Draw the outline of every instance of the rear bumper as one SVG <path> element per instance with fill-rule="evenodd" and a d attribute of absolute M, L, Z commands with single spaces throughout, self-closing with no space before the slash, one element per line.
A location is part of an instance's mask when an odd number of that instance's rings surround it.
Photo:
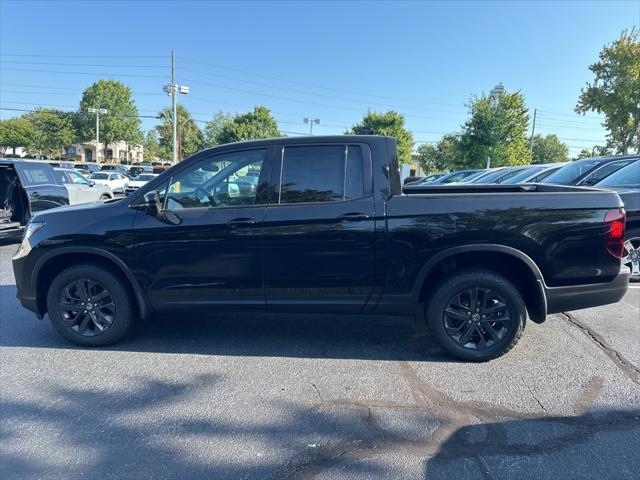
<path fill-rule="evenodd" d="M 611 282 L 594 284 L 564 286 L 562 287 L 546 287 L 545 292 L 547 300 L 547 313 L 549 314 L 581 309 L 616 303 L 624 296 L 628 288 L 629 278 L 630 274 L 629 270 L 625 267 L 622 272 L 615 277 Z"/>

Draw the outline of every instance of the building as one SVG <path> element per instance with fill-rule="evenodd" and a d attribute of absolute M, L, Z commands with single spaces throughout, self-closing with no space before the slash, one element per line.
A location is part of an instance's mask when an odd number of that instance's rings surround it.
<path fill-rule="evenodd" d="M 143 161 L 143 145 L 131 144 L 123 141 L 115 142 L 108 144 L 108 148 L 105 150 L 105 145 L 101 141 L 99 155 L 96 155 L 95 141 L 81 142 L 68 150 L 67 154 L 67 158 L 71 157 L 76 161 L 84 162 L 97 160 L 101 162 L 114 163 L 133 163 Z"/>

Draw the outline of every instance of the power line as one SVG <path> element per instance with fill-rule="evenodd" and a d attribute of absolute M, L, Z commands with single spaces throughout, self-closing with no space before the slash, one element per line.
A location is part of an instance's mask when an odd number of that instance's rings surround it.
<path fill-rule="evenodd" d="M 169 56 L 165 55 L 104 55 L 100 54 L 82 55 L 69 55 L 47 54 L 10 54 L 2 53 L 0 57 L 29 57 L 52 58 L 165 58 L 165 59 Z"/>
<path fill-rule="evenodd" d="M 0 90 L 7 93 L 22 94 L 45 95 L 82 95 L 83 93 L 82 91 L 74 93 L 70 92 L 54 92 L 32 91 L 8 90 L 0 88 Z M 157 96 L 163 96 L 163 93 L 145 92 L 137 92 L 131 91 L 132 95 Z"/>
<path fill-rule="evenodd" d="M 113 115 L 115 116 L 125 118 L 152 118 L 156 119 L 161 118 L 157 116 L 143 115 L 133 115 L 119 114 L 117 115 Z M 0 110 L 12 111 L 27 112 L 34 112 L 38 110 L 34 109 L 23 109 L 4 107 L 0 107 Z M 76 113 L 73 111 L 67 111 L 63 113 Z"/>
<path fill-rule="evenodd" d="M 23 72 L 44 73 L 60 74 L 69 75 L 83 75 L 96 76 L 98 75 L 106 77 L 120 77 L 143 78 L 147 78 L 166 79 L 167 76 L 150 75 L 128 74 L 118 74 L 99 72 L 83 72 L 61 71 L 57 71 L 37 69 L 8 68 L 7 68 L 2 67 L 4 71 L 19 71 Z"/>
<path fill-rule="evenodd" d="M 0 63 L 17 64 L 39 65 L 60 66 L 70 66 L 93 67 L 104 67 L 127 68 L 166 68 L 166 66 L 160 65 L 143 65 L 135 64 L 137 65 L 127 64 L 96 64 L 74 63 L 46 62 L 36 62 L 18 61 L 0 60 Z"/>
<path fill-rule="evenodd" d="M 287 83 L 300 85 L 319 89 L 344 93 L 361 96 L 365 96 L 384 99 L 400 101 L 405 101 L 429 104 L 434 105 L 448 106 L 460 108 L 466 108 L 465 105 L 437 102 L 413 99 L 402 98 L 378 95 L 328 87 L 316 84 L 291 80 L 273 76 L 250 72 L 244 70 L 227 67 L 194 59 L 183 57 L 179 57 L 183 60 L 224 70 L 233 71 L 256 77 L 260 77 L 280 81 Z"/>

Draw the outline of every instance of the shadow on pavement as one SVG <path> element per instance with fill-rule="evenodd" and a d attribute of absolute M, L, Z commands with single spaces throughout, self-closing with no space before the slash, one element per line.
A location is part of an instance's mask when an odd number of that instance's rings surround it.
<path fill-rule="evenodd" d="M 189 312 L 172 315 L 160 315 L 138 324 L 132 334 L 111 347 L 102 347 L 106 350 L 214 355 L 328 358 L 395 360 L 453 361 L 451 357 L 446 356 L 430 337 L 424 325 L 408 317 L 277 314 L 252 313 L 195 315 Z M 45 321 L 36 321 L 34 315 L 21 307 L 15 296 L 15 285 L 0 286 L 0 304 L 4 310 L 0 324 L 0 345 L 48 348 L 72 348 L 79 349 L 58 335 L 45 316 Z"/>

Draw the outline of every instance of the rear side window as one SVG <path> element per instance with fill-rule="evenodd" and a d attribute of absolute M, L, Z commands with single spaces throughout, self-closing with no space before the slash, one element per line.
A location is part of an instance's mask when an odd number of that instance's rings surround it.
<path fill-rule="evenodd" d="M 18 167 L 20 171 L 25 183 L 30 186 L 50 184 L 59 184 L 54 177 L 53 170 L 49 165 L 22 164 Z"/>
<path fill-rule="evenodd" d="M 592 185 L 597 183 L 601 180 L 607 177 L 611 174 L 617 171 L 632 162 L 634 160 L 627 160 L 629 161 L 616 162 L 612 162 L 605 165 L 599 168 L 595 171 L 586 177 L 580 182 L 583 184 L 587 184 Z"/>
<path fill-rule="evenodd" d="M 365 191 L 364 180 L 364 164 L 362 152 L 360 146 L 344 145 L 287 147 L 284 151 L 280 182 L 279 203 L 283 204 L 339 201 L 362 197 Z"/>

